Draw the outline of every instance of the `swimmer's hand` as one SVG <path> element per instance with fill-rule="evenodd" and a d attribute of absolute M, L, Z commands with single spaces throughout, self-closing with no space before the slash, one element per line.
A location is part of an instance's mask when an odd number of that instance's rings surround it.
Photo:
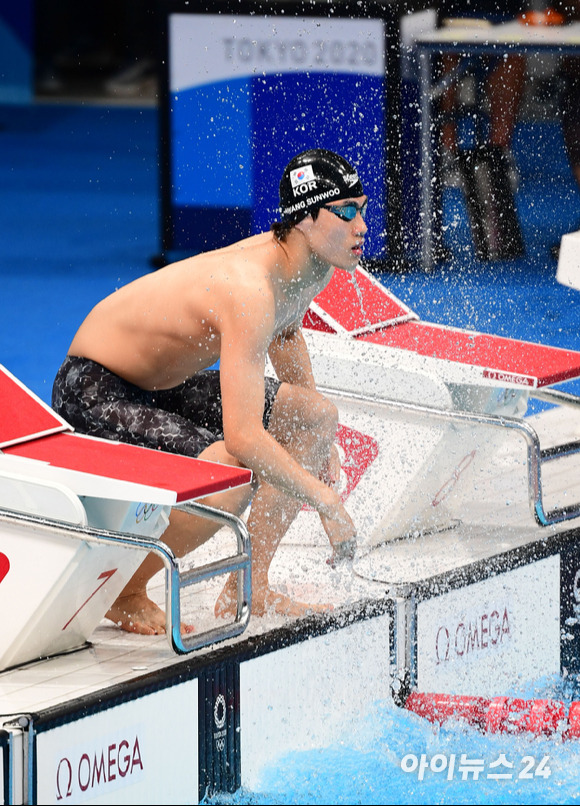
<path fill-rule="evenodd" d="M 334 493 L 335 499 L 335 505 L 332 514 L 327 514 L 319 513 L 322 524 L 329 539 L 333 552 L 332 556 L 328 563 L 334 567 L 340 562 L 354 559 L 354 555 L 356 550 L 356 528 L 350 516 L 336 493 Z"/>
<path fill-rule="evenodd" d="M 333 444 L 327 461 L 321 472 L 320 477 L 321 480 L 330 487 L 337 488 L 340 482 L 341 466 L 339 453 L 335 444 Z"/>
<path fill-rule="evenodd" d="M 342 564 L 352 563 L 356 553 L 357 544 L 356 539 L 354 539 L 344 541 L 333 546 L 333 552 L 330 558 L 326 561 L 333 569 Z"/>

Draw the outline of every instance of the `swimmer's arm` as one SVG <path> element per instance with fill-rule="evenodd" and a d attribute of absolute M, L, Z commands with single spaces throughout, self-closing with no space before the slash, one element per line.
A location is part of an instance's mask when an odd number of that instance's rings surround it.
<path fill-rule="evenodd" d="M 225 445 L 227 450 L 243 464 L 277 488 L 311 505 L 323 515 L 333 518 L 339 518 L 342 512 L 342 505 L 336 491 L 304 469 L 263 427 L 264 390 L 264 375 L 266 355 L 272 339 L 272 333 L 266 334 L 263 322 L 255 328 L 252 324 L 257 305 L 255 300 L 253 305 L 247 304 L 246 310 L 255 311 L 242 319 L 234 317 L 222 329 L 221 338 L 220 371 Z"/>
<path fill-rule="evenodd" d="M 291 384 L 311 389 L 316 389 L 310 358 L 305 340 L 301 330 L 297 328 L 285 332 L 274 339 L 269 349 L 269 357 L 279 380 Z"/>
<path fill-rule="evenodd" d="M 273 341 L 269 351 L 269 356 L 279 380 L 311 389 L 316 389 L 309 352 L 301 328 L 286 332 Z M 322 470 L 320 477 L 325 483 L 332 486 L 338 484 L 340 477 L 340 461 L 336 445 L 333 445 L 328 458 Z"/>

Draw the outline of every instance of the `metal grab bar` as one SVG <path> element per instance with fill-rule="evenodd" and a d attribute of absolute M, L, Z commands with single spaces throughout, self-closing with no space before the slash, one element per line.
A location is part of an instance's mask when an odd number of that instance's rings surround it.
<path fill-rule="evenodd" d="M 237 538 L 238 554 L 180 573 L 178 560 L 170 547 L 161 540 L 126 533 L 75 525 L 33 515 L 20 513 L 0 507 L 0 525 L 29 525 L 46 534 L 72 537 L 91 543 L 115 544 L 154 554 L 161 558 L 165 569 L 166 633 L 172 649 L 179 654 L 188 653 L 241 634 L 247 627 L 251 611 L 251 544 L 246 525 L 240 518 L 209 506 L 191 502 L 174 508 L 191 510 L 195 514 L 212 519 L 233 529 Z M 184 636 L 181 635 L 181 589 L 231 571 L 238 574 L 237 599 L 237 611 L 234 621 L 209 630 Z"/>
<path fill-rule="evenodd" d="M 542 454 L 538 434 L 532 426 L 523 420 L 514 417 L 443 409 L 408 402 L 376 397 L 325 387 L 318 387 L 321 393 L 344 398 L 355 401 L 382 405 L 402 413 L 409 413 L 448 422 L 457 421 L 462 423 L 475 424 L 498 429 L 502 428 L 513 429 L 523 437 L 527 445 L 528 489 L 529 504 L 532 514 L 539 525 L 546 526 L 575 518 L 580 515 L 580 503 L 574 504 L 546 512 L 543 503 L 541 474 Z M 561 392 L 552 396 L 555 400 L 564 394 L 567 403 L 573 404 L 573 396 Z M 567 454 L 580 452 L 580 447 L 576 450 L 568 450 Z"/>
<path fill-rule="evenodd" d="M 530 397 L 557 405 L 568 405 L 575 408 L 580 408 L 580 397 L 571 393 L 556 389 L 534 389 L 529 393 Z"/>
<path fill-rule="evenodd" d="M 201 633 L 205 641 L 201 644 L 196 646 L 195 635 L 181 637 L 177 621 L 176 628 L 180 646 L 185 647 L 177 651 L 188 652 L 218 641 L 222 641 L 239 635 L 247 628 L 251 612 L 252 592 L 251 563 L 251 541 L 247 527 L 242 519 L 230 513 L 196 502 L 189 502 L 174 507 L 195 515 L 212 519 L 233 530 L 237 539 L 237 554 L 204 565 L 180 574 L 180 583 L 183 588 L 226 573 L 237 573 L 237 607 L 234 622 Z"/>

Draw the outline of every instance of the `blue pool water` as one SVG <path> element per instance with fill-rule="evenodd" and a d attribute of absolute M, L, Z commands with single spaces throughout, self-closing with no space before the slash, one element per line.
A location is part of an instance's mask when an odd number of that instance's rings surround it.
<path fill-rule="evenodd" d="M 561 734 L 546 738 L 535 738 L 529 735 L 484 735 L 469 727 L 457 724 L 445 727 L 435 727 L 418 716 L 397 708 L 390 703 L 376 702 L 372 713 L 345 731 L 345 740 L 326 748 L 288 754 L 263 771 L 257 791 L 240 790 L 233 795 L 222 795 L 204 801 L 210 804 L 472 804 L 572 804 L 580 801 L 578 774 L 580 766 L 580 740 L 563 740 Z M 562 692 L 560 681 L 542 681 L 522 693 L 526 696 L 553 696 L 557 698 L 575 696 L 572 692 Z M 413 755 L 420 762 L 422 754 L 430 765 L 446 767 L 439 773 L 426 769 L 420 779 L 418 770 L 405 773 L 400 762 L 407 756 L 405 764 L 410 769 Z M 479 773 L 463 771 L 468 761 L 480 769 Z M 497 780 L 488 776 L 499 772 L 512 777 Z M 449 769 L 453 759 L 454 767 L 450 776 Z M 490 766 L 500 759 L 501 765 Z"/>

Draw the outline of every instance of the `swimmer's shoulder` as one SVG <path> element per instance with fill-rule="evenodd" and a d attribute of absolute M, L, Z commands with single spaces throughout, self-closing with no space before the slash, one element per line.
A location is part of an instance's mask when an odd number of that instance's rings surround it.
<path fill-rule="evenodd" d="M 272 234 L 268 232 L 252 236 L 215 250 L 197 254 L 175 262 L 159 270 L 172 286 L 183 284 L 188 287 L 196 276 L 198 282 L 205 282 L 216 291 L 222 287 L 230 294 L 233 285 L 237 288 L 239 294 L 248 293 L 251 297 L 253 289 L 261 289 L 261 296 L 268 288 L 273 293 L 271 289 L 272 278 L 277 275 L 281 264 L 285 258 Z"/>
<path fill-rule="evenodd" d="M 260 260 L 261 254 L 265 254 L 276 247 L 277 242 L 270 232 L 263 232 L 237 241 L 216 249 L 194 254 L 165 265 L 157 271 L 167 274 L 187 270 L 194 270 L 206 265 L 227 260 L 231 261 L 237 257 L 248 260 Z"/>
<path fill-rule="evenodd" d="M 227 254 L 236 253 L 242 255 L 246 254 L 249 256 L 256 252 L 273 249 L 276 242 L 271 232 L 263 232 L 243 239 L 217 250 L 216 254 L 220 252 Z"/>

